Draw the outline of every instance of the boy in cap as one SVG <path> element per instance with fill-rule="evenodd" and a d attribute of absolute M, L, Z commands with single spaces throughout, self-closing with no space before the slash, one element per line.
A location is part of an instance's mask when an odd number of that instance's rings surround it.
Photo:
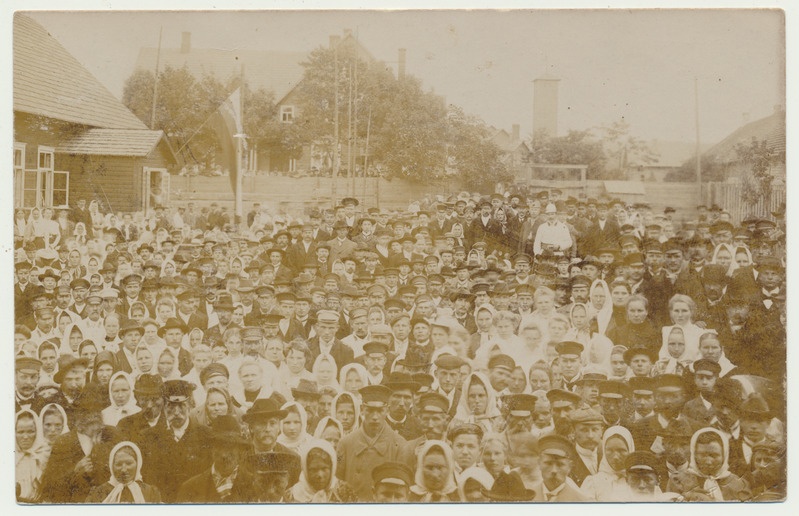
<path fill-rule="evenodd" d="M 680 413 L 685 403 L 685 385 L 682 377 L 672 374 L 663 374 L 655 378 L 654 398 L 655 402 L 655 415 L 646 417 L 634 423 L 631 430 L 637 450 L 650 450 L 656 453 L 663 453 L 662 440 L 657 439 L 658 434 L 672 421 L 680 417 Z"/>
<path fill-rule="evenodd" d="M 584 348 L 583 344 L 573 341 L 563 341 L 556 345 L 561 373 L 563 379 L 564 389 L 574 393 L 576 389 L 578 381 L 581 377 L 582 364 L 581 359 Z"/>
<path fill-rule="evenodd" d="M 598 472 L 600 457 L 599 447 L 604 429 L 604 424 L 601 414 L 590 408 L 582 408 L 572 412 L 570 416 L 574 436 L 575 454 L 576 459 L 569 475 L 580 486 L 585 478 Z"/>
<path fill-rule="evenodd" d="M 414 483 L 412 470 L 406 464 L 392 461 L 388 461 L 377 465 L 373 470 L 371 475 L 372 481 L 372 500 L 377 503 L 403 503 L 408 501 L 409 489 Z"/>
<path fill-rule="evenodd" d="M 694 371 L 694 386 L 697 392 L 697 397 L 687 401 L 681 412 L 689 419 L 694 421 L 704 427 L 709 425 L 715 414 L 712 404 L 716 381 L 718 380 L 721 370 L 721 368 L 718 363 L 704 358 L 693 362 L 692 367 Z"/>
<path fill-rule="evenodd" d="M 406 441 L 387 425 L 386 419 L 388 398 L 392 395 L 390 388 L 380 385 L 365 386 L 359 390 L 362 400 L 362 423 L 357 429 L 343 437 L 337 446 L 339 461 L 336 473 L 338 477 L 357 489 L 358 500 L 371 501 L 373 495 L 371 477 L 373 469 L 378 465 L 387 461 L 397 461 L 400 457 Z"/>
<path fill-rule="evenodd" d="M 141 408 L 139 412 L 122 418 L 117 424 L 117 428 L 123 439 L 132 441 L 141 447 L 143 431 L 153 427 L 158 427 L 162 430 L 166 430 L 166 419 L 162 416 L 164 404 L 163 391 L 163 380 L 158 374 L 141 374 L 136 380 L 133 391 L 137 406 Z"/>

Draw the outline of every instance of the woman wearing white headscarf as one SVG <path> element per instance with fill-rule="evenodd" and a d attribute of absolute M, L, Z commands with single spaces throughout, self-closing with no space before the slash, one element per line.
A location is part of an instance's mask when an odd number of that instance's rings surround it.
<path fill-rule="evenodd" d="M 58 355 L 70 354 L 78 356 L 80 343 L 90 338 L 81 321 L 78 322 L 70 323 L 65 328 L 61 340 L 61 345 L 58 351 Z"/>
<path fill-rule="evenodd" d="M 601 279 L 595 279 L 591 286 L 589 296 L 589 317 L 596 317 L 599 333 L 604 335 L 607 330 L 608 326 L 613 315 L 613 307 L 610 290 L 606 282 Z"/>
<path fill-rule="evenodd" d="M 361 400 L 357 395 L 347 392 L 342 392 L 334 397 L 331 403 L 331 415 L 341 423 L 345 434 L 350 433 L 358 428 L 360 423 L 360 412 Z M 348 405 L 352 405 L 352 413 L 348 409 Z"/>
<path fill-rule="evenodd" d="M 64 409 L 60 404 L 54 403 L 49 403 L 41 409 L 39 419 L 43 438 L 41 452 L 45 464 L 50 455 L 55 440 L 60 436 L 69 432 L 68 420 Z"/>
<path fill-rule="evenodd" d="M 288 413 L 281 422 L 281 432 L 277 439 L 277 442 L 295 452 L 298 453 L 305 444 L 312 439 L 312 436 L 306 432 L 308 416 L 303 406 L 296 402 L 292 401 L 284 404 L 280 409 Z"/>
<path fill-rule="evenodd" d="M 678 479 L 673 479 L 673 486 L 689 501 L 743 501 L 749 499 L 751 495 L 747 482 L 729 471 L 729 442 L 727 436 L 722 432 L 714 428 L 706 427 L 695 432 L 691 438 L 690 447 L 690 459 L 688 471 L 680 475 Z"/>
<path fill-rule="evenodd" d="M 456 409 L 456 413 L 450 425 L 451 428 L 470 423 L 479 425 L 485 434 L 498 431 L 504 422 L 497 403 L 497 395 L 485 373 L 474 372 L 470 374 L 463 383 L 462 390 Z"/>
<path fill-rule="evenodd" d="M 329 442 L 319 439 L 311 439 L 300 448 L 299 453 L 301 460 L 301 472 L 298 482 L 288 489 L 283 498 L 284 502 L 313 503 L 351 503 L 357 501 L 355 491 L 345 482 L 336 477 L 337 455 L 334 448 Z"/>
<path fill-rule="evenodd" d="M 602 456 L 597 473 L 587 476 L 581 486 L 581 490 L 593 500 L 604 502 L 620 501 L 620 493 L 626 492 L 627 484 L 626 479 L 625 460 L 628 454 L 635 451 L 633 438 L 629 430 L 622 426 L 610 426 L 604 433 L 601 444 Z"/>
<path fill-rule="evenodd" d="M 133 391 L 134 383 L 130 375 L 123 371 L 118 371 L 112 375 L 108 387 L 109 397 L 111 401 L 111 405 L 102 410 L 102 414 L 103 424 L 110 426 L 116 426 L 119 421 L 125 417 L 140 412 L 141 409 L 137 406 Z"/>
<path fill-rule="evenodd" d="M 316 381 L 317 385 L 320 390 L 325 387 L 331 388 L 338 393 L 342 391 L 340 384 L 336 380 L 337 365 L 334 358 L 330 354 L 324 353 L 320 353 L 314 361 L 312 368 L 313 379 Z"/>
<path fill-rule="evenodd" d="M 352 393 L 355 396 L 359 397 L 358 390 L 363 387 L 368 385 L 368 373 L 366 369 L 363 365 L 353 362 L 342 367 L 339 373 L 339 383 L 343 391 Z"/>
<path fill-rule="evenodd" d="M 161 496 L 159 490 L 155 487 L 144 483 L 141 476 L 142 462 L 142 455 L 137 445 L 129 441 L 123 441 L 114 446 L 109 456 L 109 469 L 111 474 L 108 482 L 92 488 L 85 503 L 96 503 L 109 504 L 132 503 L 140 504 L 147 503 L 161 503 Z"/>
<path fill-rule="evenodd" d="M 340 440 L 345 434 L 343 424 L 332 416 L 325 416 L 320 420 L 315 429 L 313 435 L 314 439 L 321 439 L 327 441 L 335 448 Z"/>
<path fill-rule="evenodd" d="M 23 409 L 16 414 L 15 421 L 15 465 L 17 498 L 19 502 L 28 503 L 37 502 L 39 495 L 40 483 L 46 460 L 42 455 L 43 440 L 40 421 L 37 415 L 31 410 Z"/>
<path fill-rule="evenodd" d="M 410 489 L 408 501 L 425 503 L 458 501 L 457 487 L 454 476 L 455 466 L 452 449 L 446 442 L 439 440 L 428 440 L 423 443 L 418 451 L 415 478 L 415 483 Z"/>

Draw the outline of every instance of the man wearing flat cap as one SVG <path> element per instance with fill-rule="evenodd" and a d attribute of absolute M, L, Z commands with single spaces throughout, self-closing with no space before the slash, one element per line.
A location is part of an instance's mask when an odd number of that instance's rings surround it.
<path fill-rule="evenodd" d="M 341 322 L 341 317 L 338 312 L 331 310 L 319 310 L 316 315 L 316 323 L 313 328 L 317 334 L 308 341 L 309 352 L 306 362 L 306 369 L 311 371 L 314 362 L 319 355 L 323 353 L 331 355 L 335 360 L 339 373 L 343 366 L 354 361 L 354 351 L 335 336 L 339 330 Z"/>
<path fill-rule="evenodd" d="M 103 424 L 101 411 L 103 407 L 101 401 L 96 396 L 85 396 L 75 404 L 69 432 L 58 437 L 53 444 L 51 452 L 41 479 L 41 487 L 42 501 L 48 503 L 84 503 L 92 487 L 98 486 L 108 481 L 110 474 L 108 466 L 110 451 L 120 439 L 115 428 Z"/>
<path fill-rule="evenodd" d="M 580 379 L 582 375 L 582 364 L 581 359 L 584 348 L 583 344 L 573 341 L 563 341 L 556 345 L 561 372 L 563 379 L 563 388 L 571 392 L 575 392 L 577 388 L 577 383 Z"/>
<path fill-rule="evenodd" d="M 574 449 L 572 444 L 567 438 L 557 434 L 544 435 L 538 440 L 539 454 L 539 461 L 542 477 L 541 488 L 536 490 L 535 501 L 556 502 L 582 502 L 589 501 L 588 497 L 571 482 L 567 480 L 573 465 Z"/>
<path fill-rule="evenodd" d="M 436 391 L 446 397 L 449 404 L 447 412 L 450 418 L 455 415 L 461 395 L 461 368 L 466 362 L 458 356 L 449 354 L 442 354 L 435 359 L 434 363 L 436 367 L 434 375 L 438 386 Z"/>
<path fill-rule="evenodd" d="M 569 476 L 580 486 L 587 476 L 597 474 L 601 457 L 599 447 L 604 429 L 604 424 L 601 414 L 591 408 L 581 408 L 571 413 L 570 418 L 574 437 L 575 459 Z"/>
<path fill-rule="evenodd" d="M 36 358 L 21 356 L 15 357 L 15 413 L 23 409 L 31 409 L 31 406 L 37 404 L 37 395 L 36 390 L 40 377 L 42 362 Z"/>
<path fill-rule="evenodd" d="M 175 500 L 178 503 L 220 503 L 241 501 L 243 497 L 241 480 L 238 476 L 240 464 L 249 443 L 242 435 L 242 429 L 234 416 L 223 415 L 216 418 L 211 425 L 211 446 L 212 464 L 210 468 L 189 479 L 181 485 Z"/>
<path fill-rule="evenodd" d="M 635 441 L 635 449 L 640 450 L 650 450 L 657 454 L 663 453 L 662 439 L 657 439 L 658 434 L 668 426 L 670 422 L 680 417 L 687 420 L 685 416 L 680 415 L 686 400 L 685 395 L 686 390 L 684 380 L 681 376 L 670 374 L 663 374 L 655 378 L 654 393 L 655 406 L 654 408 L 655 414 L 639 420 L 630 429 Z M 690 420 L 690 425 L 695 426 Z"/>
<path fill-rule="evenodd" d="M 410 374 L 404 372 L 396 371 L 390 374 L 383 384 L 391 390 L 391 394 L 388 399 L 388 411 L 386 419 L 389 426 L 405 439 L 409 441 L 417 438 L 423 434 L 422 423 L 414 413 L 414 397 L 422 385 L 415 382 Z"/>
<path fill-rule="evenodd" d="M 359 390 L 362 400 L 361 412 L 362 416 L 362 423 L 357 429 L 343 437 L 337 446 L 338 462 L 337 472 L 338 477 L 357 489 L 358 500 L 371 501 L 373 496 L 371 475 L 374 468 L 381 463 L 400 460 L 406 441 L 393 430 L 386 422 L 388 397 L 392 394 L 389 388 L 381 385 L 365 386 Z"/>
<path fill-rule="evenodd" d="M 416 458 L 421 446 L 428 440 L 445 440 L 448 425 L 451 419 L 448 413 L 448 400 L 444 395 L 438 392 L 429 391 L 422 394 L 415 408 L 422 426 L 422 435 L 404 444 L 403 455 L 406 462 L 411 468 L 416 468 Z"/>
<path fill-rule="evenodd" d="M 183 380 L 167 380 L 163 385 L 162 391 L 164 402 L 164 416 L 166 420 L 166 427 L 155 426 L 144 431 L 142 437 L 142 449 L 143 461 L 142 476 L 145 482 L 157 486 L 161 492 L 162 498 L 166 503 L 175 503 L 179 487 L 197 472 L 210 468 L 212 464 L 211 452 L 208 445 L 211 441 L 212 435 L 209 428 L 194 422 L 189 417 L 192 401 L 192 393 L 194 385 Z"/>
<path fill-rule="evenodd" d="M 163 395 L 163 380 L 158 374 L 140 374 L 136 380 L 133 391 L 137 406 L 141 408 L 139 412 L 122 418 L 117 424 L 117 428 L 123 439 L 134 442 L 141 447 L 143 433 L 148 429 L 156 427 L 165 432 L 167 428 L 166 419 L 163 415 L 164 400 Z"/>

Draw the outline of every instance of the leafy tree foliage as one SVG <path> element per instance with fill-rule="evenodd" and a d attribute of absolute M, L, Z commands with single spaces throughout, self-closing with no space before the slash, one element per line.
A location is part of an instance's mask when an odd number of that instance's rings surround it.
<path fill-rule="evenodd" d="M 601 179 L 605 171 L 606 158 L 601 141 L 594 137 L 590 130 L 577 131 L 571 130 L 566 135 L 558 137 L 552 137 L 544 131 L 539 131 L 534 135 L 531 145 L 531 162 L 545 164 L 588 165 L 586 173 L 588 179 Z"/>

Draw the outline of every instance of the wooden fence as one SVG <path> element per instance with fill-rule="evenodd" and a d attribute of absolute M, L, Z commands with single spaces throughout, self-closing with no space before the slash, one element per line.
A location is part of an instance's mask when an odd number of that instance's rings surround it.
<path fill-rule="evenodd" d="M 730 213 L 734 224 L 751 215 L 764 218 L 772 218 L 771 213 L 786 203 L 787 190 L 784 184 L 773 186 L 770 198 L 762 200 L 754 205 L 747 204 L 742 197 L 742 184 L 711 182 L 703 185 L 703 194 L 708 206 L 715 204 Z"/>

